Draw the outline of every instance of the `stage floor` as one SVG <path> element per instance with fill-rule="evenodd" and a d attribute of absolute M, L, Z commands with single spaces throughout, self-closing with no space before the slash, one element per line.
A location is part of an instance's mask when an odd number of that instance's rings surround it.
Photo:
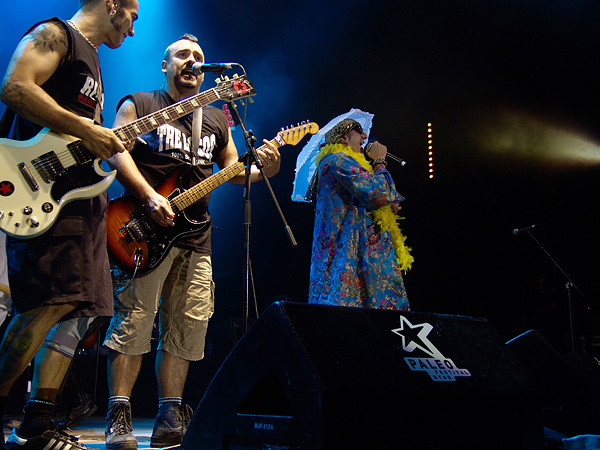
<path fill-rule="evenodd" d="M 95 415 L 82 422 L 79 426 L 68 432 L 71 434 L 78 437 L 80 442 L 84 444 L 91 449 L 96 449 L 105 450 L 104 430 L 105 430 L 105 417 L 100 415 Z M 155 418 L 133 418 L 133 431 L 138 443 L 138 449 L 144 450 L 150 448 L 150 439 Z M 562 450 L 564 447 L 562 441 L 566 436 L 552 430 L 544 428 L 544 450 Z M 11 430 L 5 426 L 4 429 L 5 438 L 8 438 Z M 16 421 L 21 419 L 13 417 Z M 5 424 L 10 423 L 8 419 Z M 168 447 L 169 450 L 174 447 Z"/>
<path fill-rule="evenodd" d="M 105 450 L 105 418 L 99 415 L 93 416 L 84 421 L 74 429 L 67 433 L 78 437 L 80 442 L 84 444 L 89 448 Z M 138 449 L 150 449 L 150 439 L 153 427 L 154 417 L 151 418 L 145 418 L 133 419 L 133 431 L 135 436 L 138 441 Z M 11 430 L 5 426 L 4 428 L 5 440 L 9 435 Z M 9 421 L 4 422 L 9 424 Z"/>

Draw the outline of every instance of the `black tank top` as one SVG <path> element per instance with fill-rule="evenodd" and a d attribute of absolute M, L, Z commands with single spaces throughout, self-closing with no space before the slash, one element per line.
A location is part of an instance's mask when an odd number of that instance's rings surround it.
<path fill-rule="evenodd" d="M 102 79 L 97 51 L 90 44 L 82 35 L 65 22 L 57 18 L 53 18 L 38 23 L 31 27 L 28 33 L 44 22 L 54 22 L 63 27 L 67 32 L 68 44 L 67 56 L 65 61 L 41 87 L 62 107 L 82 117 L 91 119 L 98 124 L 102 124 L 102 115 L 104 96 Z M 17 115 L 11 135 L 11 139 L 26 140 L 36 135 L 43 127 Z"/>

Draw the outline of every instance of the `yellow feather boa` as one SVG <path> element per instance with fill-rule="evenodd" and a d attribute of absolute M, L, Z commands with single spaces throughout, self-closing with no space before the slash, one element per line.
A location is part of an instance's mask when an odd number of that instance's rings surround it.
<path fill-rule="evenodd" d="M 397 221 L 404 218 L 399 217 L 392 211 L 390 202 L 378 209 L 371 212 L 373 217 L 374 222 L 379 228 L 380 232 L 389 230 L 391 234 L 393 243 L 396 253 L 396 259 L 398 264 L 402 270 L 409 270 L 415 258 L 409 253 L 412 249 L 405 245 L 406 237 L 402 234 Z M 346 154 L 354 159 L 365 169 L 373 173 L 373 168 L 362 153 L 354 152 L 351 147 L 341 144 L 331 144 L 323 147 L 317 156 L 315 162 L 317 167 L 323 157 L 329 154 L 341 152 Z"/>

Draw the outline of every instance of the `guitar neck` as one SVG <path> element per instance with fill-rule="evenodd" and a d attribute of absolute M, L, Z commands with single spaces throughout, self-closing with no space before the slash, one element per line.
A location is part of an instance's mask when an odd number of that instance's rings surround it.
<path fill-rule="evenodd" d="M 182 211 L 196 203 L 210 192 L 242 172 L 245 166 L 243 162 L 238 161 L 218 172 L 184 192 L 171 199 L 171 206 L 177 211 Z"/>
<path fill-rule="evenodd" d="M 191 206 L 218 187 L 238 175 L 244 170 L 245 166 L 243 162 L 239 161 L 228 166 L 187 190 L 171 199 L 171 203 L 179 212 Z M 281 145 L 275 138 L 269 142 L 279 149 Z M 256 150 L 262 150 L 267 147 L 265 143 Z"/>
<path fill-rule="evenodd" d="M 125 142 L 129 142 L 137 137 L 154 130 L 164 124 L 172 122 L 188 114 L 193 112 L 196 108 L 203 107 L 219 99 L 219 96 L 215 89 L 210 89 L 169 106 L 158 111 L 117 128 L 113 129 L 118 138 Z M 91 163 L 95 158 L 83 145 L 79 139 L 71 143 L 67 146 L 71 153 L 76 164 Z"/>
<path fill-rule="evenodd" d="M 197 108 L 205 106 L 219 99 L 219 96 L 215 89 L 210 89 L 169 106 L 158 111 L 136 120 L 113 130 L 120 139 L 125 142 L 131 141 L 137 137 L 154 130 L 164 124 L 172 122 L 186 115 L 191 113 Z"/>
<path fill-rule="evenodd" d="M 137 137 L 154 130 L 163 125 L 174 121 L 193 112 L 196 108 L 200 108 L 220 99 L 227 101 L 231 101 L 256 94 L 251 82 L 244 76 L 221 83 L 215 87 L 180 101 L 160 110 L 117 128 L 113 129 L 118 138 L 125 142 L 130 142 Z M 84 147 L 79 139 L 68 145 L 73 158 L 72 164 L 86 164 L 91 162 L 96 158 Z"/>

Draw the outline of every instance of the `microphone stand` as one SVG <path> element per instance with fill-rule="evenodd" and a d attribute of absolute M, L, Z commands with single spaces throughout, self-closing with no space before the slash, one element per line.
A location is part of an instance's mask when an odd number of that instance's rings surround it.
<path fill-rule="evenodd" d="M 585 297 L 582 291 L 577 286 L 566 272 L 562 268 L 543 245 L 537 239 L 530 230 L 526 230 L 526 232 L 542 250 L 550 260 L 558 269 L 562 273 L 566 280 L 565 286 L 567 291 L 567 296 L 569 315 L 571 348 L 572 352 L 576 351 L 575 325 L 571 290 L 574 288 L 580 295 L 583 299 Z"/>
<path fill-rule="evenodd" d="M 250 294 L 250 282 L 252 275 L 250 253 L 250 241 L 251 209 L 250 192 L 251 182 L 250 178 L 251 172 L 251 166 L 253 162 L 259 170 L 283 223 L 292 247 L 296 247 L 297 243 L 280 207 L 271 185 L 264 171 L 263 165 L 257 155 L 254 143 L 256 139 L 253 135 L 251 130 L 247 131 L 238 112 L 235 104 L 228 102 L 231 114 L 235 116 L 235 121 L 242 128 L 243 134 L 248 152 L 241 157 L 245 159 L 245 180 L 243 200 L 244 208 L 244 277 L 244 332 L 249 328 L 248 318 L 249 314 Z M 257 318 L 259 314 L 255 298 L 255 312 Z"/>

